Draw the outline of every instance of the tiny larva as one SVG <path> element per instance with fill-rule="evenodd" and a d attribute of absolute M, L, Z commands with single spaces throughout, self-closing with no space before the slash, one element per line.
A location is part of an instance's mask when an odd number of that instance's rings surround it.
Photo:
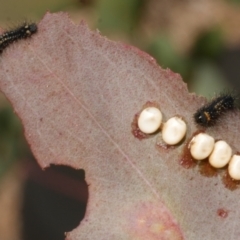
<path fill-rule="evenodd" d="M 229 93 L 225 93 L 227 94 L 222 94 L 212 100 L 204 106 L 197 110 L 197 111 L 194 115 L 194 119 L 196 123 L 196 124 L 200 125 L 204 127 L 209 127 L 215 125 L 218 119 L 227 111 L 235 109 L 235 104 L 236 96 L 233 95 Z"/>
<path fill-rule="evenodd" d="M 21 39 L 24 39 L 29 37 L 33 34 L 37 32 L 37 25 L 34 23 L 29 23 L 31 24 L 25 23 L 18 27 L 9 31 L 4 32 L 1 36 L 0 34 L 0 55 L 6 47 L 10 44 Z"/>

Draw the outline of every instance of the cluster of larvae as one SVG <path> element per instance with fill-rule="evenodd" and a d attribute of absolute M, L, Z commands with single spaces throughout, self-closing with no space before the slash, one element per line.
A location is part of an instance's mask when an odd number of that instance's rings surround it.
<path fill-rule="evenodd" d="M 215 141 L 213 137 L 205 133 L 199 133 L 193 137 L 188 146 L 190 151 L 191 156 L 196 160 L 203 160 L 208 158 L 210 165 L 216 168 L 220 168 L 225 167 L 228 163 L 228 171 L 230 176 L 235 180 L 240 180 L 240 155 L 232 155 L 232 150 L 230 146 L 223 140 Z M 162 138 L 165 143 L 169 145 L 175 145 L 181 142 L 185 136 L 187 131 L 187 126 L 183 119 L 179 116 L 175 116 L 169 119 L 164 123 L 162 123 L 162 114 L 160 110 L 156 107 L 148 107 L 143 109 L 138 118 L 138 126 L 141 131 L 146 134 L 151 134 L 161 129 L 162 134 Z"/>

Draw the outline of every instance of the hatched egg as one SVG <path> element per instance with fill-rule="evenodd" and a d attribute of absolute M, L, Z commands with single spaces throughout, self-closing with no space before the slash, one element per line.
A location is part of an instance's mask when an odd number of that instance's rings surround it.
<path fill-rule="evenodd" d="M 218 141 L 214 144 L 214 148 L 209 158 L 209 161 L 210 165 L 216 168 L 221 168 L 228 164 L 229 160 L 230 161 L 232 153 L 232 149 L 231 148 L 225 141 L 221 140 L 219 141 Z"/>
<path fill-rule="evenodd" d="M 200 133 L 193 137 L 193 138 L 190 143 L 190 152 L 193 158 L 197 160 L 202 160 L 208 157 L 211 153 L 214 147 L 214 138 L 209 135 L 205 133 Z"/>
<path fill-rule="evenodd" d="M 154 107 L 146 107 L 140 114 L 138 120 L 138 126 L 140 130 L 144 133 L 149 134 L 156 132 L 159 129 L 162 122 L 162 114 L 160 110 L 158 108 Z"/>
<path fill-rule="evenodd" d="M 228 167 L 228 172 L 231 178 L 233 178 L 235 180 L 240 180 L 240 155 L 233 155 L 233 156 L 230 161 Z"/>
<path fill-rule="evenodd" d="M 179 117 L 176 116 L 171 118 L 165 123 L 164 123 L 162 131 L 162 135 L 163 141 L 170 145 L 174 145 L 180 142 L 186 134 L 187 128 L 186 123 Z"/>

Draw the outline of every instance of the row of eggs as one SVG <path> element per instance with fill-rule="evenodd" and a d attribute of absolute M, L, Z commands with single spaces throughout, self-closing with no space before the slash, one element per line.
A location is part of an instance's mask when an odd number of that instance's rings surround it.
<path fill-rule="evenodd" d="M 189 147 L 191 155 L 195 160 L 203 160 L 208 158 L 210 165 L 216 168 L 220 168 L 225 167 L 228 163 L 228 170 L 229 174 L 232 178 L 236 180 L 240 180 L 240 155 L 232 155 L 232 150 L 230 146 L 226 142 L 222 140 L 215 142 L 213 137 L 205 133 L 199 133 L 193 137 L 189 144 Z M 187 130 L 187 125 L 181 117 L 175 116 L 166 121 L 161 128 L 162 138 L 165 143 L 169 145 L 175 145 L 179 143 L 185 137 Z M 151 134 L 159 130 L 162 123 L 162 113 L 158 108 L 154 107 L 148 107 L 143 109 L 138 118 L 138 127 L 142 132 L 147 134 Z"/>

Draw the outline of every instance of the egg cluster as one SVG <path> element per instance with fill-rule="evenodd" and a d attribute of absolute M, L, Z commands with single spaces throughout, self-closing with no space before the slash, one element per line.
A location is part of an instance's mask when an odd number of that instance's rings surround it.
<path fill-rule="evenodd" d="M 200 161 L 208 159 L 209 164 L 214 168 L 219 169 L 227 166 L 230 177 L 234 180 L 240 180 L 240 155 L 233 153 L 232 149 L 226 141 L 222 140 L 215 141 L 213 137 L 204 132 L 201 132 L 194 136 L 193 136 L 188 145 L 188 149 L 192 158 L 197 161 Z M 170 118 L 165 122 L 163 122 L 163 117 L 162 113 L 158 107 L 152 106 L 147 106 L 139 113 L 137 120 L 137 125 L 141 132 L 148 135 L 160 132 L 163 142 L 169 146 L 173 146 L 180 143 L 186 135 L 187 131 L 187 125 L 181 116 L 174 116 Z"/>
<path fill-rule="evenodd" d="M 149 134 L 155 133 L 157 131 L 161 128 L 162 132 L 162 138 L 165 143 L 169 145 L 175 145 L 177 144 L 185 137 L 187 129 L 186 123 L 179 117 L 175 116 L 167 120 L 167 122 L 163 123 L 162 122 L 162 114 L 160 110 L 156 107 L 148 107 L 144 109 L 143 109 L 138 118 L 138 126 L 140 130 L 144 133 Z"/>
<path fill-rule="evenodd" d="M 224 140 L 215 141 L 213 137 L 205 133 L 200 133 L 195 136 L 192 139 L 189 144 L 189 146 L 190 152 L 193 158 L 197 160 L 203 160 L 208 158 L 209 163 L 212 167 L 217 168 L 222 168 L 228 165 L 228 172 L 231 178 L 235 180 L 240 180 L 240 155 L 234 154 L 233 156 L 232 151 L 232 149 L 227 142 L 223 141 Z"/>

